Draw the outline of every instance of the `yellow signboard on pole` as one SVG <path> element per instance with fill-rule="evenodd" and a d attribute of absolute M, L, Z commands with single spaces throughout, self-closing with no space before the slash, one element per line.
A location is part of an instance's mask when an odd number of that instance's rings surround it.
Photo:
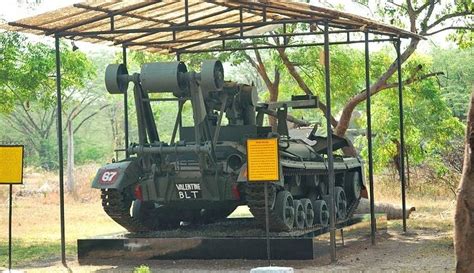
<path fill-rule="evenodd" d="M 247 139 L 247 166 L 248 182 L 267 182 L 278 181 L 280 178 L 279 158 L 278 147 L 278 138 L 271 138 L 267 139 Z"/>
<path fill-rule="evenodd" d="M 3 146 L 3 144 L 0 148 L 0 184 L 23 184 L 23 164 L 24 146 L 20 145 Z"/>

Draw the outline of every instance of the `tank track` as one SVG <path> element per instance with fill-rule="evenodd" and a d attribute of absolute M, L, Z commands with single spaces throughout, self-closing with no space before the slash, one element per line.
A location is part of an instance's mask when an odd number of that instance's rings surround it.
<path fill-rule="evenodd" d="M 265 227 L 265 220 L 264 187 L 263 183 L 257 183 L 251 184 L 249 183 L 246 190 L 247 198 L 247 203 L 252 214 L 261 227 Z M 269 207 L 269 230 L 277 232 L 287 232 L 286 227 L 282 220 L 277 216 L 273 210 Z M 346 219 L 339 220 L 335 223 L 338 224 L 343 223 L 352 217 L 360 201 L 360 197 L 347 205 L 347 210 Z M 284 176 L 307 175 L 312 173 L 307 170 L 287 168 L 283 168 L 283 172 Z M 298 231 L 309 232 L 324 228 L 320 225 L 313 225 L 313 226 L 300 229 L 294 227 L 290 232 Z M 270 183 L 268 188 L 269 198 L 269 205 L 270 203 L 272 194 L 275 194 L 276 188 L 274 184 Z"/>
<path fill-rule="evenodd" d="M 102 189 L 101 194 L 102 206 L 107 215 L 120 225 L 126 229 L 130 232 L 146 232 L 151 231 L 147 226 L 143 225 L 141 221 L 137 218 L 131 217 L 130 213 L 130 209 L 131 201 L 128 201 L 126 196 L 121 192 L 115 189 Z"/>

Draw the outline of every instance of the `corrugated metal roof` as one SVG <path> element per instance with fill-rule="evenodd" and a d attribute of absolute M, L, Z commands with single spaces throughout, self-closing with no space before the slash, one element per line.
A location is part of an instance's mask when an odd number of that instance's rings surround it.
<path fill-rule="evenodd" d="M 216 44 L 224 37 L 255 35 L 265 33 L 285 23 L 303 22 L 315 24 L 327 21 L 332 29 L 343 29 L 354 30 L 365 29 L 371 32 L 404 38 L 423 38 L 417 34 L 363 17 L 335 10 L 297 2 L 257 0 L 249 1 L 213 1 L 197 0 L 175 1 L 140 1 L 136 0 L 118 1 L 107 1 L 90 0 L 13 22 L 0 26 L 1 29 L 30 33 L 38 35 L 57 35 L 75 40 L 125 46 L 129 48 L 163 52 L 174 52 L 186 49 L 202 49 Z"/>

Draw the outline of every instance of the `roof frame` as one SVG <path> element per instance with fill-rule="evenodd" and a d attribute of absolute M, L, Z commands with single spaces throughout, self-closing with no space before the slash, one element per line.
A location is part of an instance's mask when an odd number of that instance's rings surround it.
<path fill-rule="evenodd" d="M 209 18 L 215 16 L 221 15 L 234 9 L 232 8 L 227 8 L 227 9 L 219 11 L 209 14 L 203 16 L 198 18 L 193 19 L 188 21 L 188 23 L 192 23 Z M 124 45 L 130 42 L 155 34 L 156 33 L 145 33 L 147 34 L 140 35 L 136 37 L 130 38 L 123 40 L 121 40 L 114 42 L 114 46 L 115 45 L 123 44 Z M 177 33 L 173 32 L 173 36 L 177 35 L 175 34 Z"/>
<path fill-rule="evenodd" d="M 60 21 L 65 24 L 54 23 L 54 12 L 37 20 L 24 19 L 9 24 L 18 28 L 33 30 L 35 34 L 41 33 L 58 37 L 95 42 L 104 42 L 134 49 L 146 49 L 168 53 L 195 51 L 210 46 L 216 46 L 216 42 L 222 42 L 222 51 L 226 41 L 261 38 L 282 37 L 285 41 L 291 37 L 317 35 L 322 35 L 320 26 L 316 32 L 313 26 L 329 25 L 331 33 L 346 33 L 348 37 L 354 32 L 367 32 L 378 35 L 382 35 L 389 39 L 394 37 L 423 39 L 417 34 L 355 15 L 302 3 L 260 0 L 194 0 L 170 1 L 166 0 L 125 2 L 119 1 L 102 3 L 92 0 L 82 3 L 75 4 L 69 8 L 65 8 Z M 310 24 L 309 33 L 285 33 L 281 34 L 265 33 L 281 25 L 285 29 L 287 25 L 297 23 Z M 68 14 L 75 18 L 70 19 Z M 87 11 L 81 13 L 77 10 Z M 351 43 L 350 38 L 346 42 Z"/>

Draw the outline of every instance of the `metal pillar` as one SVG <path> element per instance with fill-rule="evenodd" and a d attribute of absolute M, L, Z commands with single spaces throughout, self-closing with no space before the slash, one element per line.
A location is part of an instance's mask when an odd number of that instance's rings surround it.
<path fill-rule="evenodd" d="M 368 152 L 368 164 L 369 180 L 370 202 L 371 229 L 371 241 L 372 245 L 376 245 L 375 244 L 376 220 L 374 210 L 374 192 L 373 165 L 372 142 L 372 134 L 371 111 L 371 105 L 370 82 L 370 67 L 369 44 L 369 34 L 366 30 L 365 35 L 365 70 L 366 92 L 367 99 L 366 102 L 367 130 Z"/>
<path fill-rule="evenodd" d="M 401 170 L 400 172 L 401 188 L 402 204 L 403 226 L 403 231 L 405 232 L 407 231 L 406 218 L 406 207 L 405 184 L 405 162 L 404 158 L 405 153 L 404 130 L 404 124 L 403 101 L 403 95 L 401 63 L 401 55 L 400 50 L 401 42 L 399 37 L 396 43 L 395 42 L 397 54 L 397 61 L 398 83 L 399 106 L 400 134 L 400 166 Z"/>
<path fill-rule="evenodd" d="M 324 55 L 325 77 L 325 82 L 326 104 L 327 107 L 326 112 L 327 139 L 328 151 L 328 178 L 329 196 L 330 204 L 328 204 L 330 209 L 330 247 L 331 261 L 334 262 L 336 261 L 336 250 L 335 227 L 336 215 L 334 197 L 335 192 L 334 189 L 335 185 L 334 162 L 332 146 L 332 126 L 330 121 L 331 113 L 331 105 L 330 82 L 330 67 L 329 44 L 328 23 L 329 22 L 325 21 L 324 30 Z"/>
<path fill-rule="evenodd" d="M 55 34 L 55 44 L 56 66 L 56 78 L 57 112 L 57 130 L 58 152 L 59 174 L 59 186 L 60 208 L 60 221 L 61 243 L 61 256 L 62 264 L 66 267 L 65 237 L 65 228 L 64 205 L 64 189 L 63 156 L 62 124 L 62 109 L 61 86 L 61 70 L 60 49 L 59 36 Z"/>
<path fill-rule="evenodd" d="M 129 131 L 128 110 L 128 93 L 126 89 L 124 92 L 123 105 L 124 103 L 124 142 L 125 154 L 126 158 L 129 158 L 129 153 L 127 149 L 129 144 Z M 125 46 L 124 45 L 122 52 L 123 63 L 126 68 L 127 66 L 127 51 Z"/>

